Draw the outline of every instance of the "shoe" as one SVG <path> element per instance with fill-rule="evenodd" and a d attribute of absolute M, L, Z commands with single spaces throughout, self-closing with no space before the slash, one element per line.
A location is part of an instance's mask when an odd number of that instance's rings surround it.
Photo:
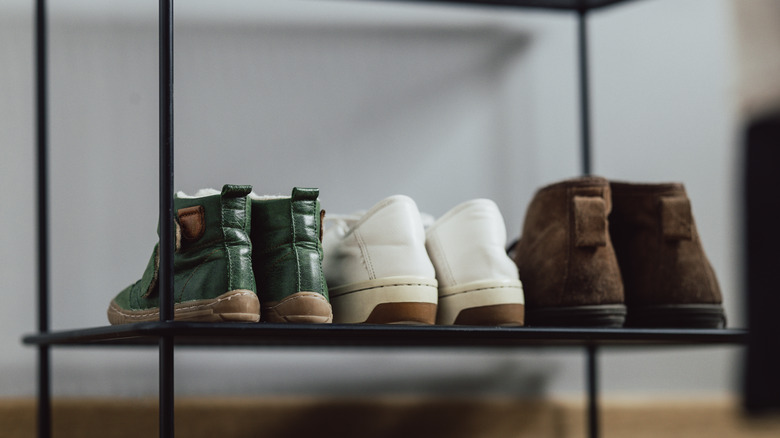
<path fill-rule="evenodd" d="M 414 201 L 406 196 L 396 195 L 381 201 L 363 215 L 340 217 L 334 217 L 328 220 L 330 226 L 326 227 L 323 240 L 324 253 L 323 268 L 329 288 L 335 323 L 389 323 L 434 324 L 436 319 L 437 287 L 434 270 L 425 248 L 425 234 L 420 214 Z"/>
<path fill-rule="evenodd" d="M 636 327 L 683 327 L 712 328 L 725 327 L 726 319 L 722 305 L 722 297 L 715 274 L 703 250 L 693 217 L 690 202 L 683 185 L 677 183 L 655 184 L 635 184 L 619 182 L 611 182 L 613 208 L 609 227 L 622 274 L 628 311 L 626 325 Z"/>
<path fill-rule="evenodd" d="M 527 210 L 521 238 L 514 249 L 514 259 L 524 286 L 526 305 L 526 326 L 583 326 L 620 327 L 624 323 L 626 312 L 622 279 L 614 249 L 609 235 L 607 218 L 611 208 L 610 185 L 606 179 L 598 177 L 584 177 L 568 180 L 542 188 L 536 193 Z"/>
<path fill-rule="evenodd" d="M 317 189 L 294 188 L 290 197 L 249 195 L 252 205 L 251 234 L 253 266 L 261 308 L 262 321 L 267 322 L 310 323 L 331 323 L 333 315 L 328 299 L 328 291 L 322 270 L 321 220 L 324 213 L 320 208 Z"/>
<path fill-rule="evenodd" d="M 255 322 L 259 320 L 260 305 L 255 292 L 255 283 L 252 271 L 251 246 L 249 235 L 251 206 L 246 196 L 251 190 L 250 186 L 225 185 L 221 193 L 211 189 L 202 190 L 194 196 L 188 196 L 180 192 L 174 196 L 174 207 L 176 211 L 176 249 L 174 255 L 174 320 L 213 322 L 224 321 Z M 114 324 L 159 320 L 159 286 L 158 282 L 159 256 L 158 245 L 154 250 L 141 280 L 123 290 L 111 302 L 107 312 L 109 323 Z"/>
<path fill-rule="evenodd" d="M 454 325 L 522 326 L 524 322 L 524 297 L 516 266 L 505 252 L 506 230 L 502 215 L 494 202 L 487 199 L 476 199 L 458 205 L 428 227 L 426 231 L 426 249 L 435 269 L 438 286 L 438 306 L 436 323 L 442 325 Z"/>

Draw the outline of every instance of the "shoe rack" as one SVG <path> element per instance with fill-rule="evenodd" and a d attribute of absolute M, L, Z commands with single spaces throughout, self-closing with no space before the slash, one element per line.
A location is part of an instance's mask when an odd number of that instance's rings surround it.
<path fill-rule="evenodd" d="M 259 348 L 276 345 L 339 348 L 383 347 L 401 349 L 419 347 L 442 347 L 464 349 L 487 348 L 521 350 L 525 347 L 541 347 L 579 349 L 587 356 L 584 378 L 588 404 L 588 437 L 599 437 L 598 382 L 598 354 L 601 347 L 745 344 L 748 331 L 736 329 L 629 329 L 501 327 L 348 325 L 344 324 L 310 325 L 256 323 L 198 323 L 173 321 L 173 167 L 173 0 L 159 0 L 159 194 L 161 311 L 159 321 L 61 331 L 49 331 L 49 263 L 47 45 L 46 0 L 36 0 L 35 14 L 37 143 L 38 308 L 38 333 L 23 336 L 23 342 L 38 348 L 38 437 L 51 437 L 51 372 L 50 351 L 51 347 L 118 346 L 150 346 L 159 349 L 159 437 L 173 437 L 174 372 L 174 347 L 201 346 L 230 346 L 236 348 Z M 589 14 L 628 0 L 426 0 L 430 3 L 470 4 L 485 7 L 503 7 L 511 14 L 526 8 L 557 10 L 572 14 L 578 29 L 577 51 L 579 76 L 582 174 L 590 174 L 590 120 L 588 79 L 587 20 Z"/>

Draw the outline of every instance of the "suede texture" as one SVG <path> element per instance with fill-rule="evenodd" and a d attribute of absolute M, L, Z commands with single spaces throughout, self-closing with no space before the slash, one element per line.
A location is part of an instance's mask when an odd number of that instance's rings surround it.
<path fill-rule="evenodd" d="M 252 271 L 251 244 L 249 239 L 251 206 L 246 197 L 252 187 L 225 185 L 220 195 L 190 199 L 174 198 L 174 206 L 180 231 L 177 236 L 177 248 L 174 254 L 174 303 L 216 298 L 227 292 L 241 289 L 255 291 L 255 283 Z M 141 280 L 123 290 L 113 301 L 123 309 L 134 310 L 150 309 L 159 307 L 159 286 L 157 282 L 158 262 L 158 243 L 154 249 Z M 182 222 L 178 215 L 193 213 L 200 217 L 186 219 Z"/>
<path fill-rule="evenodd" d="M 609 234 L 607 218 L 611 209 L 610 186 L 606 179 L 598 177 L 584 177 L 565 181 L 542 188 L 535 195 L 527 210 L 521 238 L 515 248 L 513 259 L 518 267 L 520 278 L 523 283 L 527 309 L 615 304 L 624 304 L 623 283 Z"/>
<path fill-rule="evenodd" d="M 299 292 L 315 292 L 328 298 L 327 288 L 322 271 L 321 212 L 317 189 L 294 188 L 290 198 L 252 200 L 252 233 L 254 270 L 258 294 L 261 303 L 274 303 Z"/>
<path fill-rule="evenodd" d="M 614 208 L 610 220 L 610 231 L 620 265 L 626 293 L 626 304 L 630 307 L 683 304 L 721 304 L 722 298 L 716 276 L 703 250 L 694 221 L 689 200 L 683 185 L 676 183 L 654 184 L 639 184 L 611 182 Z"/>

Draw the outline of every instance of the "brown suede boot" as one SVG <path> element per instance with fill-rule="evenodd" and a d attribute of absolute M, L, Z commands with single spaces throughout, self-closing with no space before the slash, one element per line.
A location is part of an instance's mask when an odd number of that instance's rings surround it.
<path fill-rule="evenodd" d="M 609 235 L 607 217 L 611 208 L 610 186 L 606 179 L 598 177 L 584 177 L 565 181 L 542 188 L 536 194 L 527 210 L 521 238 L 514 250 L 514 259 L 524 286 L 526 305 L 526 324 L 530 326 L 595 326 L 618 327 L 623 325 L 626 313 L 621 276 Z"/>
<path fill-rule="evenodd" d="M 722 299 L 716 276 L 702 248 L 691 211 L 690 202 L 682 184 L 673 183 L 659 184 L 636 184 L 612 182 L 613 211 L 610 217 L 610 231 L 622 273 L 628 311 L 626 325 L 636 327 L 684 327 L 713 328 L 725 326 L 725 315 L 721 304 Z"/>

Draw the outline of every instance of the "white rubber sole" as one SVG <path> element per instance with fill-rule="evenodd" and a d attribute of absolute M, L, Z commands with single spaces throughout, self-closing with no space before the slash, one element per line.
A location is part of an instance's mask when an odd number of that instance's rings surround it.
<path fill-rule="evenodd" d="M 384 323 L 401 323 L 434 324 L 435 316 L 428 321 L 428 317 L 421 318 L 421 314 L 427 314 L 432 304 L 434 315 L 438 297 L 437 281 L 433 278 L 415 277 L 390 277 L 365 281 L 328 289 L 333 312 L 333 323 L 361 323 L 369 321 L 372 316 L 376 316 L 375 310 L 381 312 L 383 308 L 393 314 L 379 319 Z"/>
<path fill-rule="evenodd" d="M 463 310 L 505 305 L 524 305 L 524 296 L 521 282 L 517 280 L 488 280 L 469 283 L 441 289 L 439 295 L 437 318 L 436 323 L 442 325 L 453 325 Z M 516 325 L 513 321 L 506 324 Z"/>

